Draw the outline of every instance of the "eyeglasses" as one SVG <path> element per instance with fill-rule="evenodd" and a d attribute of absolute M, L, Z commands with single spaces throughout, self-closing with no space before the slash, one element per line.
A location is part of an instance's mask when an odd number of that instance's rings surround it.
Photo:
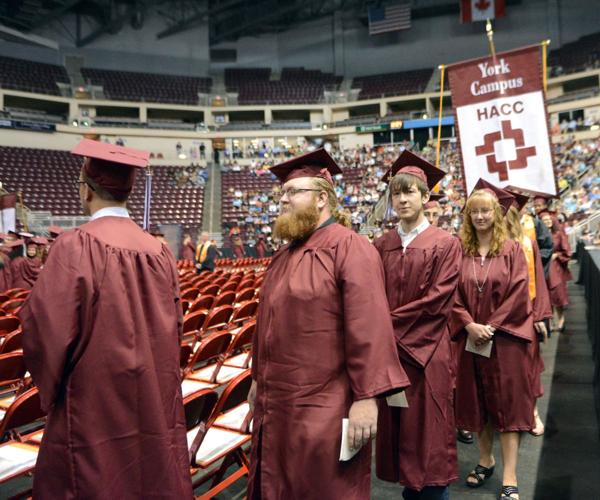
<path fill-rule="evenodd" d="M 481 209 L 469 210 L 469 214 L 473 216 L 476 216 L 481 215 L 486 216 L 492 213 L 493 211 L 493 209 L 487 208 L 485 209 Z"/>
<path fill-rule="evenodd" d="M 75 184 L 78 189 L 79 189 L 80 185 L 83 184 L 87 185 L 92 191 L 95 191 L 93 187 L 88 183 L 86 181 L 82 180 L 78 179 L 80 180 L 75 181 Z"/>
<path fill-rule="evenodd" d="M 282 190 L 280 193 L 280 198 L 286 195 L 290 198 L 301 192 L 319 192 L 323 191 L 321 189 L 299 188 L 287 188 L 289 189 Z"/>

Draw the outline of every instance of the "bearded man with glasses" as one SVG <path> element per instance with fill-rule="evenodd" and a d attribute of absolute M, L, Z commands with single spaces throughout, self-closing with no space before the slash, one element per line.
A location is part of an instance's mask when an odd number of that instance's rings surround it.
<path fill-rule="evenodd" d="M 280 201 L 280 214 L 275 223 L 273 235 L 288 242 L 274 256 L 263 283 L 253 347 L 252 373 L 253 381 L 249 399 L 253 414 L 253 437 L 248 499 L 278 499 L 307 498 L 334 499 L 366 499 L 370 497 L 371 440 L 377 431 L 377 397 L 398 393 L 410 384 L 397 356 L 384 286 L 382 265 L 377 253 L 367 240 L 348 229 L 348 216 L 339 210 L 332 177 L 342 171 L 325 150 L 320 149 L 274 167 L 270 170 L 283 182 Z M 347 438 L 356 455 L 348 461 L 339 461 L 342 437 Z M 348 431 L 344 434 L 342 421 L 347 418 Z"/>

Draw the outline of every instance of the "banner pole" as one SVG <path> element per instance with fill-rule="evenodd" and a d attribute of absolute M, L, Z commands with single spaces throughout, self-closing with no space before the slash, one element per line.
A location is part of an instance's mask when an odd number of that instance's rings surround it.
<path fill-rule="evenodd" d="M 541 42 L 542 48 L 542 57 L 543 69 L 542 67 L 543 75 L 543 84 L 544 92 L 547 93 L 547 48 L 550 43 L 550 39 L 547 39 Z"/>
<path fill-rule="evenodd" d="M 487 18 L 486 25 L 486 32 L 489 43 L 491 56 L 494 60 L 496 57 L 496 53 L 495 44 L 493 38 L 494 33 L 491 20 Z"/>
<path fill-rule="evenodd" d="M 438 125 L 437 133 L 436 156 L 436 167 L 439 167 L 440 163 L 441 132 L 442 123 L 443 101 L 444 86 L 445 72 L 445 65 L 439 65 L 440 73 L 440 93 L 439 102 Z"/>

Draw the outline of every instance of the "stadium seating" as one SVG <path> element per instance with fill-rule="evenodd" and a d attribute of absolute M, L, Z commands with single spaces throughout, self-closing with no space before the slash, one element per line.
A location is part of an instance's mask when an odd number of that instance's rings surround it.
<path fill-rule="evenodd" d="M 32 210 L 48 211 L 57 216 L 82 216 L 77 182 L 81 161 L 65 151 L 61 151 L 26 148 L 0 147 L 0 177 L 5 188 L 11 192 L 22 192 L 25 205 Z M 183 167 L 159 167 L 153 169 L 153 195 L 151 211 L 151 220 L 153 224 L 180 224 L 186 227 L 200 227 L 202 222 L 204 187 L 194 186 L 189 183 L 182 187 L 178 187 L 174 174 Z M 145 175 L 138 175 L 135 186 L 128 204 L 132 217 L 136 222 L 141 223 L 143 218 Z"/>
<path fill-rule="evenodd" d="M 359 95 L 359 99 L 368 99 L 385 97 L 397 95 L 402 95 L 420 93 L 424 91 L 433 73 L 432 69 L 417 70 L 376 75 L 359 77 L 353 78 L 352 88 L 361 89 Z"/>
<path fill-rule="evenodd" d="M 238 92 L 238 104 L 305 104 L 316 103 L 322 100 L 324 89 L 337 89 L 343 78 L 316 70 L 306 70 L 302 68 L 283 68 L 280 80 L 271 80 L 271 70 L 267 68 L 254 68 L 252 69 L 225 69 L 225 84 L 228 92 Z"/>
<path fill-rule="evenodd" d="M 54 95 L 59 95 L 59 89 L 56 82 L 69 83 L 69 78 L 65 68 L 61 66 L 11 58 L 7 57 L 0 57 L 0 88 L 19 90 L 30 92 Z"/>
<path fill-rule="evenodd" d="M 86 80 L 95 85 L 102 85 L 105 94 L 109 99 L 135 101 L 198 105 L 198 93 L 209 93 L 213 81 L 209 78 L 204 78 L 185 76 L 135 72 L 106 70 L 89 68 L 82 68 L 82 74 Z"/>
<path fill-rule="evenodd" d="M 553 71 L 557 74 L 564 73 L 571 73 L 584 70 L 591 67 L 598 67 L 600 64 L 600 33 L 596 33 L 590 35 L 584 36 L 576 41 L 565 44 L 559 48 L 550 51 L 548 62 L 550 67 L 554 67 Z"/>

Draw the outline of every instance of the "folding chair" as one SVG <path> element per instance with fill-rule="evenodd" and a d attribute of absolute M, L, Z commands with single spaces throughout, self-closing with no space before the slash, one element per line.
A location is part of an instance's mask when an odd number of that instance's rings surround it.
<path fill-rule="evenodd" d="M 210 389 L 205 389 L 188 396 L 183 400 L 186 422 L 186 430 L 189 431 L 202 425 L 207 423 L 214 410 L 216 404 L 219 398 L 218 394 L 214 391 Z"/>
<path fill-rule="evenodd" d="M 14 298 L 2 304 L 2 310 L 3 310 L 8 314 L 16 315 L 20 309 L 20 308 L 26 299 L 20 298 L 22 299 L 14 299 Z"/>
<path fill-rule="evenodd" d="M 220 290 L 220 295 L 226 292 L 230 292 L 231 291 L 235 292 L 237 288 L 238 285 L 236 281 L 229 281 L 223 285 Z"/>
<path fill-rule="evenodd" d="M 7 301 L 10 300 L 11 297 L 5 294 L 0 294 L 0 306 Z"/>
<path fill-rule="evenodd" d="M 7 295 L 12 298 L 15 298 L 13 297 L 26 289 L 23 288 L 12 288 L 14 289 L 10 289 L 3 292 L 3 294 Z"/>
<path fill-rule="evenodd" d="M 215 297 L 211 295 L 203 295 L 195 300 L 190 306 L 188 310 L 188 314 L 189 313 L 195 312 L 199 310 L 205 309 L 209 310 L 213 305 Z"/>
<path fill-rule="evenodd" d="M 255 280 L 253 276 L 252 278 L 248 279 L 249 278 L 244 278 L 239 284 L 236 290 L 237 292 L 241 292 L 245 289 L 250 288 L 254 289 L 254 282 Z"/>
<path fill-rule="evenodd" d="M 31 292 L 30 290 L 23 290 L 15 295 L 13 298 L 16 299 L 27 298 Z"/>
<path fill-rule="evenodd" d="M 220 286 L 217 284 L 212 284 L 207 286 L 202 289 L 200 289 L 200 295 L 202 296 L 207 295 L 211 295 L 216 296 L 219 292 Z"/>
<path fill-rule="evenodd" d="M 189 344 L 181 344 L 180 349 L 180 369 L 183 371 L 187 366 L 191 355 L 193 351 L 192 350 L 192 346 Z"/>
<path fill-rule="evenodd" d="M 251 356 L 252 338 L 254 334 L 256 326 L 256 320 L 252 320 L 242 326 L 235 335 L 231 343 L 223 365 L 227 366 L 246 369 L 250 366 Z"/>
<path fill-rule="evenodd" d="M 200 426 L 188 432 L 188 444 L 191 458 L 192 474 L 206 470 L 223 458 L 223 460 L 219 467 L 192 480 L 194 489 L 212 479 L 209 490 L 196 497 L 196 500 L 209 500 L 238 480 L 249 473 L 249 463 L 242 447 L 252 439 L 250 434 L 228 429 L 222 426 L 215 425 L 212 415 L 205 427 Z M 225 474 L 235 462 L 239 468 L 225 478 Z M 243 392 L 243 387 L 237 392 Z"/>
<path fill-rule="evenodd" d="M 231 290 L 229 291 L 225 291 L 221 290 L 220 294 L 216 298 L 213 304 L 213 308 L 219 307 L 223 305 L 233 305 L 236 295 L 235 291 Z"/>
<path fill-rule="evenodd" d="M 254 287 L 247 287 L 249 288 L 244 288 L 237 292 L 236 298 L 235 299 L 235 303 L 238 304 L 253 299 L 255 295 L 256 291 Z"/>
<path fill-rule="evenodd" d="M 43 419 L 45 415 L 40 406 L 40 401 L 38 389 L 34 387 L 17 396 L 7 409 L 0 414 L 3 417 L 0 423 L 0 437 L 4 437 L 8 433 L 19 440 L 21 439 L 17 429 L 26 425 L 32 424 L 39 420 Z"/>
<path fill-rule="evenodd" d="M 22 337 L 23 333 L 20 329 L 14 332 L 7 335 L 4 340 L 0 346 L 0 354 L 8 353 L 13 351 L 22 350 Z"/>
<path fill-rule="evenodd" d="M 209 314 L 207 310 L 200 310 L 188 314 L 184 316 L 183 329 L 183 336 L 184 340 L 192 338 L 197 339 L 200 335 L 200 329 L 204 324 Z"/>
<path fill-rule="evenodd" d="M 209 383 L 209 384 L 222 383 L 227 380 L 219 381 L 219 375 L 220 371 L 225 359 L 226 354 L 232 339 L 232 334 L 228 332 L 216 332 L 202 340 L 190 360 L 184 371 L 185 378 Z M 198 365 L 202 366 L 199 370 L 194 371 Z"/>
<path fill-rule="evenodd" d="M 255 317 L 258 306 L 258 300 L 253 299 L 244 302 L 237 308 L 235 309 L 229 323 L 238 324 L 253 318 Z"/>
<path fill-rule="evenodd" d="M 21 324 L 19 318 L 15 316 L 2 316 L 0 319 L 0 335 L 5 335 L 9 333 L 13 332 L 20 328 Z"/>
<path fill-rule="evenodd" d="M 222 328 L 227 326 L 233 313 L 233 307 L 230 305 L 225 305 L 212 309 L 208 314 L 201 329 L 201 335 L 207 335 L 207 333 L 218 328 Z"/>
<path fill-rule="evenodd" d="M 27 370 L 25 364 L 22 352 L 11 352 L 4 354 L 0 354 L 0 403 L 2 400 L 3 394 L 14 391 L 22 387 Z"/>
<path fill-rule="evenodd" d="M 193 302 L 197 297 L 199 293 L 199 289 L 197 288 L 189 288 L 184 291 L 182 291 L 180 295 L 182 300 L 188 300 Z"/>
<path fill-rule="evenodd" d="M 185 316 L 188 311 L 189 313 L 189 308 L 191 303 L 189 300 L 180 300 L 181 307 L 182 313 Z"/>
<path fill-rule="evenodd" d="M 236 367 L 236 366 L 225 365 L 227 349 L 216 357 L 216 362 L 208 365 L 195 371 L 190 372 L 187 377 L 188 379 L 200 381 L 208 383 L 221 385 L 228 382 L 243 372 L 245 368 Z M 227 332 L 219 332 L 213 335 L 229 334 Z"/>
<path fill-rule="evenodd" d="M 216 426 L 221 427 L 240 432 L 248 433 L 249 425 L 251 418 L 249 405 L 247 399 L 248 394 L 252 383 L 251 370 L 247 369 L 242 372 L 227 384 L 220 397 L 214 409 L 211 418 L 212 423 Z"/>

